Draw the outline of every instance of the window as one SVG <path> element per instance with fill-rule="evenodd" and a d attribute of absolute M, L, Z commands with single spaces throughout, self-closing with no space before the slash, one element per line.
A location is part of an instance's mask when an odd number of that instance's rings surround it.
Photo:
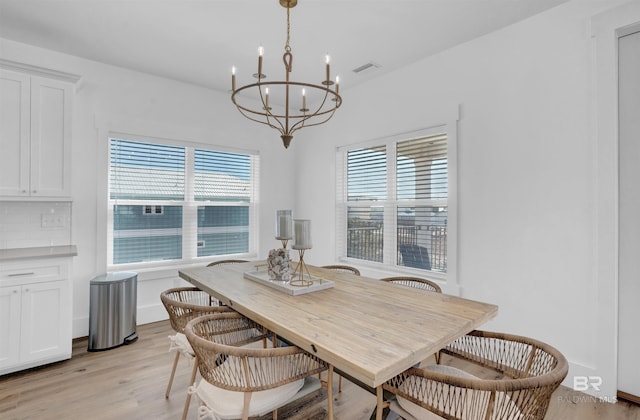
<path fill-rule="evenodd" d="M 165 261 L 187 261 L 200 257 L 254 253 L 252 232 L 256 231 L 253 215 L 257 189 L 255 177 L 258 163 L 258 155 L 227 152 L 187 146 L 179 146 L 133 140 L 111 138 L 110 143 L 110 155 L 109 200 L 111 228 L 109 234 L 109 263 L 113 265 Z"/>
<path fill-rule="evenodd" d="M 447 273 L 448 253 L 447 245 L 449 204 L 449 167 L 447 133 L 443 126 L 438 129 L 419 133 L 413 136 L 387 140 L 365 145 L 340 149 L 338 155 L 338 167 L 342 169 L 343 176 L 338 178 L 338 252 L 343 259 L 352 259 L 392 266 L 398 266 L 441 273 Z"/>

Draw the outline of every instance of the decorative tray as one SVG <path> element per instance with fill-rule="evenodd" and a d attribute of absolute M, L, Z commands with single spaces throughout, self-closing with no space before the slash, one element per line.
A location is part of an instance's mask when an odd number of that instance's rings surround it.
<path fill-rule="evenodd" d="M 253 271 L 244 272 L 244 278 L 263 284 L 287 294 L 295 296 L 309 293 L 334 287 L 334 281 L 316 277 L 310 277 L 309 275 L 305 274 L 303 279 L 305 284 L 303 285 L 295 285 L 298 281 L 298 274 L 289 281 L 274 280 L 270 279 L 267 270 Z"/>

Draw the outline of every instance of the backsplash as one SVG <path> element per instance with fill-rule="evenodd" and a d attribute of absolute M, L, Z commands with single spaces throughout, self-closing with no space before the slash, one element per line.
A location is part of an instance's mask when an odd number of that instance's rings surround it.
<path fill-rule="evenodd" d="M 71 245 L 71 202 L 4 202 L 0 201 L 0 249 L 66 245 Z"/>

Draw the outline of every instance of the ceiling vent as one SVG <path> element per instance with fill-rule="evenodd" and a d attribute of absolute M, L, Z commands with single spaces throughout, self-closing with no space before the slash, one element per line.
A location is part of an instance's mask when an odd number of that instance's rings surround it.
<path fill-rule="evenodd" d="M 357 74 L 371 69 L 376 69 L 382 67 L 378 64 L 373 62 L 369 62 L 356 68 L 352 70 L 353 72 Z"/>

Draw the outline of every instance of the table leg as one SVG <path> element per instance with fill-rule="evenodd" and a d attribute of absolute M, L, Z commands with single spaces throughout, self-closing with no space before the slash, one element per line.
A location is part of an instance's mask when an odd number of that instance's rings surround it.
<path fill-rule="evenodd" d="M 328 420 L 333 420 L 333 394 L 332 390 L 333 378 L 333 365 L 329 364 L 327 382 L 328 382 L 327 389 L 328 416 Z"/>
<path fill-rule="evenodd" d="M 377 400 L 376 413 L 376 420 L 382 420 L 383 418 L 384 401 L 383 394 L 383 389 L 382 385 L 379 385 L 376 389 Z"/>

